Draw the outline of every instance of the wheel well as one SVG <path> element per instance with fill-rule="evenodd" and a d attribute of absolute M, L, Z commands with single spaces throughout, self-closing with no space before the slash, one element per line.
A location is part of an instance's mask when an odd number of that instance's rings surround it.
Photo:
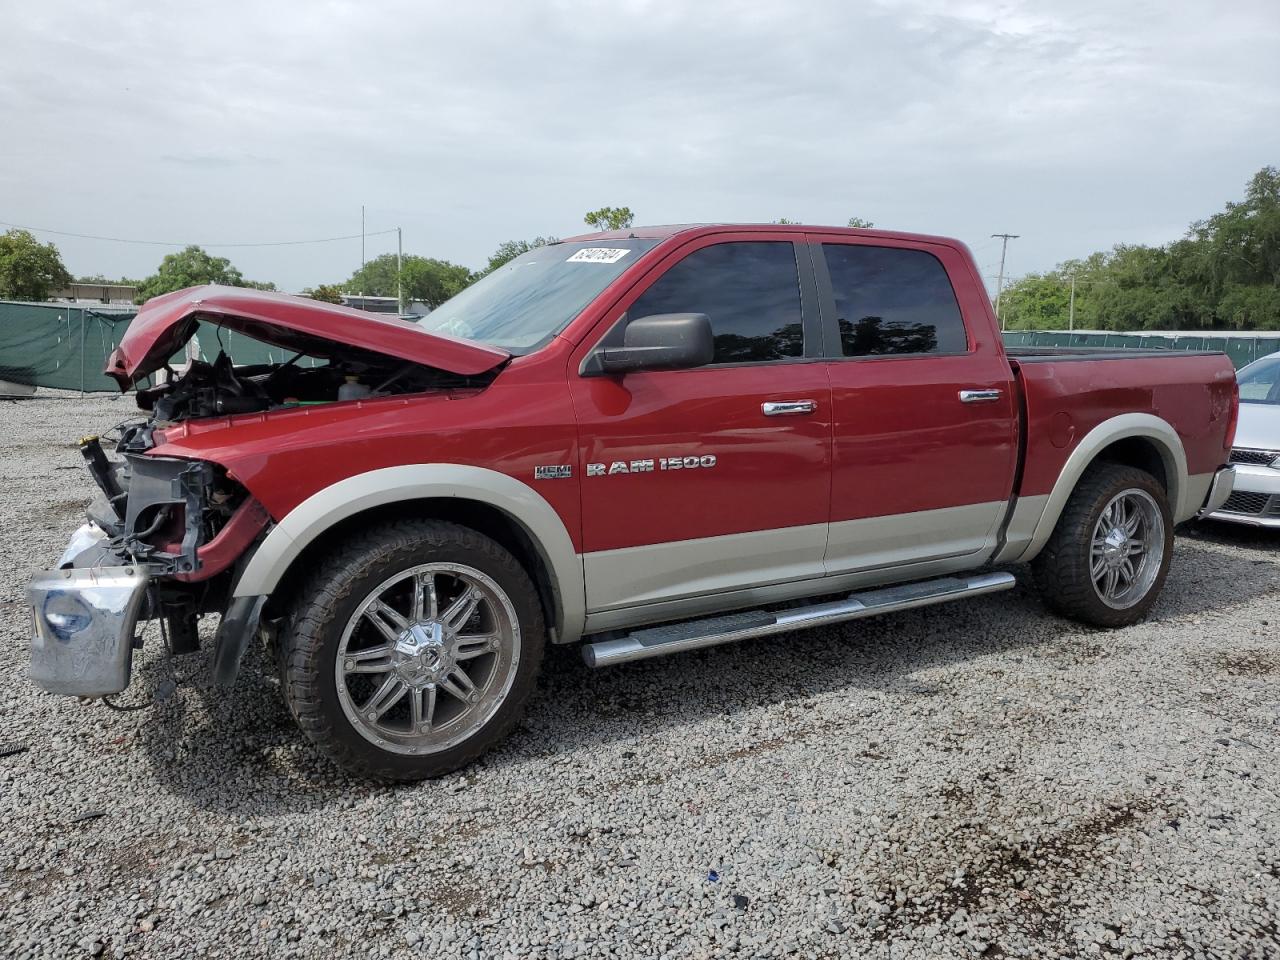
<path fill-rule="evenodd" d="M 272 593 L 268 606 L 270 617 L 283 615 L 280 601 L 295 595 L 309 571 L 315 569 L 321 557 L 354 532 L 380 523 L 418 519 L 440 520 L 461 525 L 489 537 L 509 551 L 528 572 L 537 589 L 545 621 L 553 633 L 558 622 L 559 602 L 548 564 L 527 530 L 513 517 L 497 507 L 477 501 L 446 497 L 405 500 L 381 505 L 345 518 L 327 529 L 308 544 L 292 562 Z"/>
<path fill-rule="evenodd" d="M 1170 466 L 1166 461 L 1166 454 L 1161 445 L 1147 437 L 1137 436 L 1117 440 L 1100 451 L 1093 462 L 1108 462 L 1140 469 L 1152 475 L 1158 481 L 1169 495 L 1173 492 L 1170 487 L 1168 473 Z"/>

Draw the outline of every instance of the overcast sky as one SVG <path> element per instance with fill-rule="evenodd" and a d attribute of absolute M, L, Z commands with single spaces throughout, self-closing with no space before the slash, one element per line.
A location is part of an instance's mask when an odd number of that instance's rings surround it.
<path fill-rule="evenodd" d="M 308 239 L 359 233 L 362 202 L 370 232 L 403 226 L 405 250 L 480 267 L 500 240 L 583 232 L 582 212 L 606 204 L 631 206 L 641 223 L 788 219 L 839 225 L 855 214 L 885 227 L 956 235 L 972 245 L 985 273 L 995 274 L 1000 249 L 993 232 L 1012 232 L 1008 270 L 1015 275 L 1121 242 L 1164 243 L 1241 193 L 1252 172 L 1280 161 L 1280 1 L 1142 3 L 1116 0 L 829 2 L 535 2 L 77 3 L 10 3 L 0 33 L 0 221 L 75 233 L 204 244 Z M 251 277 L 289 289 L 345 279 L 360 262 L 356 240 L 306 246 L 215 248 Z M 167 248 L 39 235 L 56 242 L 74 274 L 151 274 Z M 369 256 L 396 249 L 394 234 L 368 238 Z"/>

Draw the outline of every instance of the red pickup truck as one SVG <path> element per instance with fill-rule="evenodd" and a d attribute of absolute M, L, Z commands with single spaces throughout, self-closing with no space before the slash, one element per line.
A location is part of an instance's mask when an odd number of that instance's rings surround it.
<path fill-rule="evenodd" d="M 1028 562 L 1050 608 L 1088 624 L 1116 627 L 1142 618 L 1157 597 L 1169 567 L 1174 525 L 1220 506 L 1233 487 L 1228 459 L 1238 407 L 1234 369 L 1223 354 L 1006 350 L 972 256 L 955 240 L 890 232 L 776 225 L 643 228 L 576 238 L 532 250 L 493 272 L 417 323 L 277 294 L 208 285 L 147 302 L 107 364 L 122 389 L 135 388 L 143 417 L 119 430 L 111 458 L 96 437 L 81 442 L 100 494 L 56 569 L 33 578 L 32 678 L 48 691 L 106 697 L 127 686 L 140 623 L 155 620 L 171 654 L 197 649 L 201 614 L 220 613 L 211 663 L 217 680 L 229 684 L 254 636 L 274 647 L 287 701 L 302 731 L 340 765 L 367 776 L 413 780 L 462 766 L 511 729 L 532 689 L 546 643 L 579 643 L 594 667 L 998 591 L 1015 584 L 1008 567 Z M 236 367 L 224 352 L 175 372 L 168 363 L 204 323 L 203 346 L 245 335 L 280 349 L 280 362 Z"/>

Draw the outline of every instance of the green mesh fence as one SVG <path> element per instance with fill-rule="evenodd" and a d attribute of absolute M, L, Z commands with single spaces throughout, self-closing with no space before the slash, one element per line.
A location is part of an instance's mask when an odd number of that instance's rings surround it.
<path fill-rule="evenodd" d="M 86 391 L 117 391 L 116 385 L 102 374 L 106 358 L 118 343 L 134 313 L 59 304 L 32 304 L 0 302 L 0 379 L 23 384 Z"/>
<path fill-rule="evenodd" d="M 116 384 L 102 373 L 107 357 L 119 342 L 137 311 L 104 307 L 0 302 L 0 380 L 36 386 L 93 392 L 118 392 Z M 194 351 L 200 359 L 212 361 L 223 348 L 235 363 L 242 365 L 285 361 L 292 353 L 225 329 L 201 323 L 194 339 Z M 184 351 L 171 359 L 175 365 L 185 363 L 186 355 Z M 303 365 L 314 365 L 317 361 L 307 358 Z"/>

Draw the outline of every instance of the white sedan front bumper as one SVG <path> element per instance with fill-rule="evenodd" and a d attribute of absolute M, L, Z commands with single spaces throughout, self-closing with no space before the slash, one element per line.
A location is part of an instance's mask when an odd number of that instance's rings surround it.
<path fill-rule="evenodd" d="M 1235 467 L 1235 480 L 1232 494 L 1220 508 L 1206 514 L 1211 519 L 1260 527 L 1280 528 L 1280 470 L 1269 466 L 1237 463 Z"/>

